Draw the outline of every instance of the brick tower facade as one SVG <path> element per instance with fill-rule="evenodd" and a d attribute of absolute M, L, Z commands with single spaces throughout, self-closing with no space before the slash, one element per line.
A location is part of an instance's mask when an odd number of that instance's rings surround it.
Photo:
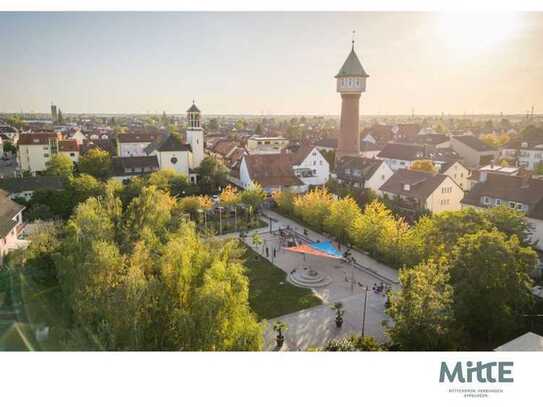
<path fill-rule="evenodd" d="M 365 71 L 360 62 L 354 50 L 354 40 L 353 42 L 352 49 L 339 72 L 335 77 L 337 81 L 337 92 L 341 94 L 342 102 L 340 124 L 340 131 L 336 155 L 338 159 L 345 156 L 358 156 L 360 152 L 359 106 L 360 94 L 366 90 L 366 80 L 369 76 Z"/>

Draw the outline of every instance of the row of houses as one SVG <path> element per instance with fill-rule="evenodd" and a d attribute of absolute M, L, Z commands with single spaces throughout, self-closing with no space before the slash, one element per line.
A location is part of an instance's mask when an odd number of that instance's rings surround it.
<path fill-rule="evenodd" d="M 34 175 L 43 174 L 46 169 L 46 164 L 53 156 L 58 154 L 66 156 L 74 163 L 78 163 L 81 156 L 95 147 L 112 153 L 113 176 L 123 180 L 138 175 L 146 174 L 161 169 L 173 169 L 178 172 L 185 175 L 194 182 L 197 182 L 197 169 L 204 157 L 204 133 L 200 124 L 201 112 L 194 103 L 187 112 L 187 120 L 188 126 L 184 140 L 165 132 L 133 132 L 121 134 L 115 136 L 106 134 L 86 136 L 80 130 L 68 136 L 55 132 L 33 132 L 20 134 L 18 140 L 17 160 L 20 171 Z"/>

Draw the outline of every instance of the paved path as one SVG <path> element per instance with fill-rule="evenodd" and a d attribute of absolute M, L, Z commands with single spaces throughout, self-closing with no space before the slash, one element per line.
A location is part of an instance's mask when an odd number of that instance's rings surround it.
<path fill-rule="evenodd" d="M 381 275 L 393 281 L 398 281 L 397 271 L 370 258 L 362 253 L 351 250 L 353 256 L 359 264 L 372 269 L 371 274 L 338 260 L 299 254 L 284 250 L 279 243 L 279 237 L 269 233 L 269 227 L 258 230 L 265 243 L 260 247 L 254 247 L 251 236 L 256 232 L 251 231 L 245 242 L 264 258 L 268 247 L 268 258 L 286 273 L 304 264 L 331 278 L 331 283 L 325 287 L 312 289 L 322 299 L 324 304 L 270 320 L 265 333 L 265 350 L 275 349 L 275 332 L 270 328 L 276 319 L 287 323 L 288 329 L 286 333 L 284 350 L 301 350 L 314 346 L 321 347 L 331 339 L 362 333 L 363 303 L 366 292 L 365 287 L 369 287 L 366 313 L 365 334 L 373 337 L 380 342 L 387 341 L 381 321 L 388 321 L 385 311 L 386 296 L 374 293 L 371 288 L 375 284 L 380 284 L 381 280 L 377 276 Z M 267 209 L 264 214 L 276 220 L 272 224 L 273 230 L 288 226 L 299 232 L 303 232 L 303 227 L 295 222 Z M 335 325 L 335 312 L 330 309 L 330 305 L 338 300 L 343 303 L 345 311 L 343 327 L 338 329 Z M 308 237 L 312 240 L 328 240 L 324 235 L 308 230 Z M 393 284 L 392 289 L 397 290 L 400 284 Z M 274 248 L 277 256 L 273 257 Z"/>

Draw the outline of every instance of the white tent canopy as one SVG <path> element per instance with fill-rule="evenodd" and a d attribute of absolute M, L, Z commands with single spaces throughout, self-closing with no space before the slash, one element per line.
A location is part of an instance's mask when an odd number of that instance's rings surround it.
<path fill-rule="evenodd" d="M 527 332 L 527 333 L 508 342 L 496 348 L 495 351 L 543 351 L 543 336 L 538 335 L 531 332 Z"/>

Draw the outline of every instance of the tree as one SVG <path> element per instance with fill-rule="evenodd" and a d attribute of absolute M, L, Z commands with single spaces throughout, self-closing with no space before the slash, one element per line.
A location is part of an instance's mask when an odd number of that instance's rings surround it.
<path fill-rule="evenodd" d="M 320 231 L 324 229 L 325 220 L 329 217 L 331 205 L 334 199 L 325 187 L 321 188 L 317 188 L 303 195 L 299 195 L 294 198 L 294 214 L 309 225 L 316 228 Z"/>
<path fill-rule="evenodd" d="M 355 217 L 349 231 L 349 235 L 351 242 L 363 250 L 369 252 L 371 256 L 382 258 L 384 253 L 385 242 L 397 239 L 398 233 L 396 221 L 390 210 L 386 208 L 382 202 L 377 201 L 373 201 L 366 206 L 361 216 Z"/>
<path fill-rule="evenodd" d="M 281 212 L 288 215 L 292 215 L 294 211 L 294 194 L 289 191 L 274 191 L 272 194 L 272 198 L 278 207 Z"/>
<path fill-rule="evenodd" d="M 111 176 L 112 168 L 111 157 L 109 152 L 96 148 L 91 149 L 85 154 L 80 157 L 79 164 L 79 172 L 87 174 L 99 179 L 104 180 Z"/>
<path fill-rule="evenodd" d="M 523 326 L 523 314 L 532 303 L 532 295 L 530 290 L 532 283 L 529 274 L 534 271 L 537 261 L 537 256 L 533 249 L 521 246 L 518 238 L 514 236 L 509 238 L 504 234 L 496 230 L 488 231 L 483 230 L 461 237 L 452 251 L 449 260 L 451 279 L 454 290 L 454 311 L 457 323 L 463 332 L 464 343 L 467 349 L 492 349 L 498 344 L 502 343 L 518 332 L 519 328 Z"/>
<path fill-rule="evenodd" d="M 193 192 L 193 188 L 185 175 L 177 173 L 174 169 L 164 169 L 155 172 L 150 175 L 147 181 L 148 186 L 154 185 L 161 190 L 169 193 L 174 196 L 182 196 L 190 192 Z"/>
<path fill-rule="evenodd" d="M 66 191 L 69 193 L 72 200 L 72 207 L 76 206 L 80 203 L 85 201 L 91 197 L 98 197 L 102 196 L 104 191 L 102 183 L 92 176 L 87 174 L 83 174 L 77 177 L 71 177 L 67 184 Z"/>
<path fill-rule="evenodd" d="M 436 169 L 431 160 L 414 160 L 410 168 L 412 170 L 422 171 L 426 172 L 435 173 L 437 172 Z"/>
<path fill-rule="evenodd" d="M 174 198 L 152 186 L 145 187 L 123 211 L 116 184 L 108 183 L 103 199 L 91 198 L 78 206 L 62 233 L 63 238 L 54 264 L 61 282 L 63 295 L 72 314 L 64 342 L 72 349 L 135 350 L 259 350 L 262 346 L 262 329 L 248 305 L 248 282 L 240 256 L 241 251 L 236 240 L 222 241 L 200 238 L 193 223 L 182 221 L 178 223 L 173 222 Z"/>
<path fill-rule="evenodd" d="M 241 202 L 249 207 L 249 213 L 250 217 L 252 217 L 256 209 L 262 204 L 266 197 L 266 194 L 258 183 L 251 183 L 241 194 L 240 198 Z"/>
<path fill-rule="evenodd" d="M 240 203 L 241 199 L 241 195 L 240 195 L 235 187 L 228 185 L 223 190 L 219 196 L 219 198 L 221 205 L 230 208 L 235 206 Z"/>
<path fill-rule="evenodd" d="M 449 275 L 443 262 L 439 263 L 430 261 L 411 268 L 400 269 L 400 275 L 401 291 L 389 293 L 389 301 L 390 305 L 387 310 L 387 314 L 394 320 L 394 324 L 388 331 L 393 344 L 401 350 L 454 350 L 455 346 L 453 325 L 454 321 L 453 304 L 453 289 L 449 282 Z"/>
<path fill-rule="evenodd" d="M 18 129 L 20 129 L 23 127 L 24 121 L 21 115 L 16 114 L 10 116 L 6 119 L 6 123 L 9 125 Z"/>
<path fill-rule="evenodd" d="M 73 163 L 70 158 L 63 154 L 54 154 L 46 164 L 46 175 L 66 177 L 72 175 L 73 169 Z"/>
<path fill-rule="evenodd" d="M 330 206 L 330 212 L 324 221 L 325 229 L 336 237 L 341 243 L 346 243 L 348 236 L 348 230 L 354 219 L 361 216 L 361 211 L 354 199 L 350 197 L 346 197 L 333 201 Z"/>
<path fill-rule="evenodd" d="M 8 153 L 8 152 L 14 155 L 17 153 L 17 147 L 10 141 L 4 141 L 3 144 L 3 149 L 4 153 Z"/>
<path fill-rule="evenodd" d="M 228 171 L 224 165 L 212 157 L 207 157 L 202 160 L 199 168 L 200 182 L 202 188 L 202 192 L 209 194 L 214 193 L 221 187 L 226 185 L 228 181 L 227 179 Z"/>

